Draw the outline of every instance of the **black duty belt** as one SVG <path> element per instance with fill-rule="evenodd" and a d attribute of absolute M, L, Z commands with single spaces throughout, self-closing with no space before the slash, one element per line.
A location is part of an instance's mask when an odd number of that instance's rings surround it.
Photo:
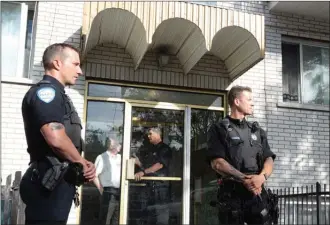
<path fill-rule="evenodd" d="M 111 187 L 103 187 L 103 190 L 107 190 L 105 191 L 112 190 L 119 191 L 119 188 Z"/>

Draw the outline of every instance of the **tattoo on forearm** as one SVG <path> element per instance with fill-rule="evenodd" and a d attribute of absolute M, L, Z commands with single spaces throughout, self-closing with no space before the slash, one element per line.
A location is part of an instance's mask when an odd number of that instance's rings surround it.
<path fill-rule="evenodd" d="M 61 123 L 57 123 L 53 122 L 55 123 L 50 123 L 49 125 L 52 130 L 59 130 L 64 128 L 64 127 Z"/>
<path fill-rule="evenodd" d="M 237 181 L 242 182 L 244 180 L 245 176 L 245 175 L 236 169 L 231 165 L 227 162 L 221 162 L 223 163 L 217 162 L 216 169 L 219 174 L 225 174 L 230 177 Z"/>
<path fill-rule="evenodd" d="M 242 181 L 245 177 L 245 175 L 239 171 L 235 169 L 232 165 L 229 164 L 229 171 L 230 175 L 234 177 L 234 179 L 239 180 L 237 181 Z"/>

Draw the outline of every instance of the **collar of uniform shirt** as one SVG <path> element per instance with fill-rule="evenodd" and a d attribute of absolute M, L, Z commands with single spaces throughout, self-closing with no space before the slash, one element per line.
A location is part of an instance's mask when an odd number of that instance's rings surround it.
<path fill-rule="evenodd" d="M 59 88 L 63 91 L 64 91 L 64 86 L 55 78 L 49 75 L 45 74 L 43 77 L 43 80 L 47 80 L 51 82 L 51 84 L 52 84 Z"/>
<path fill-rule="evenodd" d="M 153 152 L 157 151 L 157 149 L 161 148 L 161 147 L 163 144 L 163 142 L 161 141 L 153 146 L 155 147 L 153 148 L 152 149 Z"/>
<path fill-rule="evenodd" d="M 242 120 L 238 119 L 232 118 L 229 116 L 227 116 L 230 121 L 231 122 L 236 125 L 240 127 L 245 125 L 246 124 L 246 120 L 244 117 Z"/>

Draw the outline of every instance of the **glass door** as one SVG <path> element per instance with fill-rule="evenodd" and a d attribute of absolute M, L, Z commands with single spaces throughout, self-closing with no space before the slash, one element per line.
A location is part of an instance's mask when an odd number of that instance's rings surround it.
<path fill-rule="evenodd" d="M 80 225 L 99 224 L 108 224 L 112 221 L 118 223 L 120 190 L 122 154 L 123 136 L 125 113 L 125 103 L 121 102 L 101 101 L 90 100 L 87 102 L 86 117 L 85 142 L 84 157 L 95 164 L 97 178 L 92 182 L 82 185 L 81 189 L 82 203 L 80 209 Z"/>
<path fill-rule="evenodd" d="M 199 109 L 195 108 L 191 109 L 191 113 L 190 152 L 191 157 L 190 158 L 190 219 L 189 224 L 194 225 L 204 224 L 207 225 L 219 224 L 218 217 L 218 209 L 211 206 L 211 202 L 217 200 L 217 177 L 206 161 L 207 137 L 207 133 L 210 126 L 224 117 L 224 112 L 219 110 Z"/>
<path fill-rule="evenodd" d="M 144 224 L 184 224 L 183 205 L 184 198 L 183 194 L 184 166 L 185 139 L 185 121 L 186 117 L 185 108 L 181 108 L 169 106 L 128 104 L 125 105 L 129 105 L 126 110 L 125 121 L 123 161 L 125 160 L 122 170 L 124 171 L 122 178 L 120 217 L 120 224 L 127 224 L 131 225 Z"/>

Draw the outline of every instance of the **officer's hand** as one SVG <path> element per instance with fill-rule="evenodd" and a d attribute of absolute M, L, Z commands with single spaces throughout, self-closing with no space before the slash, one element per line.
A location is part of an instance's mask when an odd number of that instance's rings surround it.
<path fill-rule="evenodd" d="M 96 170 L 95 166 L 92 162 L 85 160 L 85 164 L 83 165 L 84 171 L 84 176 L 89 182 L 93 181 L 96 175 Z"/>
<path fill-rule="evenodd" d="M 252 187 L 255 188 L 260 188 L 263 184 L 265 181 L 265 179 L 263 175 L 252 175 L 251 178 Z"/>
<path fill-rule="evenodd" d="M 254 194 L 256 195 L 261 194 L 262 186 L 262 184 L 264 183 L 264 179 L 263 175 L 262 177 L 258 175 L 250 175 L 245 179 L 244 179 L 243 183 L 246 188 Z"/>
<path fill-rule="evenodd" d="M 135 179 L 136 181 L 140 181 L 142 176 L 144 175 L 144 172 L 141 171 L 135 174 Z"/>

